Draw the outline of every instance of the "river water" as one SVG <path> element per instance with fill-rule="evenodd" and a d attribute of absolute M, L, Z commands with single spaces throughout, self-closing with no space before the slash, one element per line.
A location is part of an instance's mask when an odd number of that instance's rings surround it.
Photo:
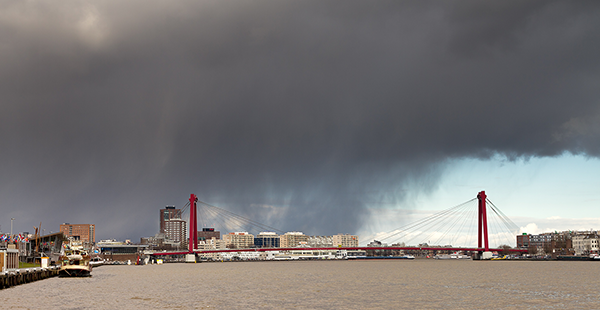
<path fill-rule="evenodd" d="M 342 261 L 310 261 L 246 262 L 150 265 L 144 266 L 103 266 L 94 269 L 90 278 L 52 278 L 1 290 L 0 295 L 0 308 L 10 309 L 206 309 L 387 309 L 532 308 L 543 309 L 600 308 L 600 262 L 534 261 L 461 261 L 417 259 L 410 260 Z"/>

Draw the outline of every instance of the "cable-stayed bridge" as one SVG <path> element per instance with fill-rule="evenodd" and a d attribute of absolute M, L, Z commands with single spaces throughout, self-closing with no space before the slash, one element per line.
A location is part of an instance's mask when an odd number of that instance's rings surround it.
<path fill-rule="evenodd" d="M 388 232 L 378 235 L 378 243 L 389 242 L 390 246 L 378 246 L 373 244 L 369 246 L 347 247 L 291 247 L 287 248 L 275 247 L 223 249 L 198 249 L 198 214 L 203 220 L 210 219 L 215 223 L 219 222 L 222 227 L 230 229 L 251 227 L 253 230 L 278 232 L 283 235 L 284 231 L 264 224 L 221 208 L 199 201 L 195 195 L 191 194 L 188 203 L 183 207 L 182 212 L 189 208 L 189 242 L 187 251 L 157 252 L 152 255 L 202 254 L 207 253 L 287 251 L 291 251 L 300 249 L 309 251 L 346 250 L 393 250 L 416 251 L 459 251 L 476 252 L 480 254 L 484 252 L 499 251 L 521 253 L 527 252 L 527 249 L 516 249 L 505 247 L 490 247 L 490 238 L 495 241 L 497 246 L 500 246 L 500 240 L 515 240 L 518 227 L 496 206 L 488 199 L 484 191 L 480 191 L 476 197 L 466 202 L 423 218 Z M 428 240 L 415 246 L 405 245 L 420 239 Z M 458 246 L 452 244 L 464 244 Z"/>

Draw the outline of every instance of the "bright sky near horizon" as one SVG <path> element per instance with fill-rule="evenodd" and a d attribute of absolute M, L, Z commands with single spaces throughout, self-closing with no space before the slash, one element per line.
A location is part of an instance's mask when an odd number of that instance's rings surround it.
<path fill-rule="evenodd" d="M 600 192 L 597 187 L 600 182 L 600 159 L 582 156 L 566 154 L 555 157 L 520 159 L 512 161 L 498 158 L 490 160 L 468 159 L 454 160 L 442 174 L 439 184 L 428 194 L 419 196 L 410 202 L 414 214 L 405 214 L 388 217 L 382 220 L 380 214 L 376 212 L 378 218 L 375 227 L 385 227 L 389 230 L 366 230 L 361 233 L 366 237 L 378 233 L 387 233 L 404 224 L 416 222 L 431 214 L 448 209 L 476 197 L 478 192 L 484 190 L 489 200 L 521 228 L 518 233 L 528 233 L 533 234 L 556 231 L 600 229 Z M 362 244 L 372 240 L 361 240 Z"/>
<path fill-rule="evenodd" d="M 493 160 L 487 161 L 466 159 L 457 161 L 455 165 L 451 166 L 443 177 L 437 192 L 431 196 L 431 200 L 441 203 L 455 197 L 475 191 L 470 197 L 474 197 L 479 190 L 485 190 L 488 198 L 504 211 L 508 215 L 516 217 L 530 217 L 539 218 L 560 217 L 569 218 L 600 217 L 600 190 L 600 160 L 596 158 L 588 158 L 581 156 L 564 155 L 556 157 L 534 158 L 527 160 L 506 161 L 502 160 Z"/>

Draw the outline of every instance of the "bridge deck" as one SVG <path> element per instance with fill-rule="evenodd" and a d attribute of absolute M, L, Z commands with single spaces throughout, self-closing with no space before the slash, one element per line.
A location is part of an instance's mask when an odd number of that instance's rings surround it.
<path fill-rule="evenodd" d="M 279 251 L 298 251 L 300 250 L 313 251 L 350 250 L 409 250 L 414 251 L 423 250 L 430 251 L 428 250 L 439 251 L 467 251 L 474 252 L 485 251 L 481 248 L 443 247 L 327 247 L 323 248 L 307 247 L 295 247 L 293 248 L 259 248 L 237 249 L 223 249 L 201 250 L 195 250 L 194 253 L 216 253 L 239 252 L 256 252 Z M 505 251 L 515 253 L 525 253 L 529 251 L 526 249 L 513 249 L 491 248 L 488 250 L 498 252 Z M 189 251 L 181 251 L 177 252 L 159 252 L 150 254 L 156 256 L 190 254 Z"/>

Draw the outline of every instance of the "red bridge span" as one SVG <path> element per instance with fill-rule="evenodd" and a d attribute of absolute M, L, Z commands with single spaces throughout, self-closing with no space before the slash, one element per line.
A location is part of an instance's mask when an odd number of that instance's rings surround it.
<path fill-rule="evenodd" d="M 169 252 L 157 252 L 150 255 L 154 256 L 177 255 L 182 255 L 194 253 L 200 254 L 219 253 L 242 252 L 259 252 L 282 251 L 324 251 L 347 250 L 394 250 L 417 251 L 458 251 L 479 252 L 484 251 L 480 248 L 454 247 L 400 247 L 390 246 L 388 247 L 326 247 L 322 248 L 314 247 L 302 247 L 280 248 L 259 248 L 237 249 L 225 249 L 203 250 L 195 250 L 190 253 L 189 251 Z M 519 253 L 527 253 L 528 249 L 513 249 L 493 248 L 489 248 L 488 251 Z"/>

